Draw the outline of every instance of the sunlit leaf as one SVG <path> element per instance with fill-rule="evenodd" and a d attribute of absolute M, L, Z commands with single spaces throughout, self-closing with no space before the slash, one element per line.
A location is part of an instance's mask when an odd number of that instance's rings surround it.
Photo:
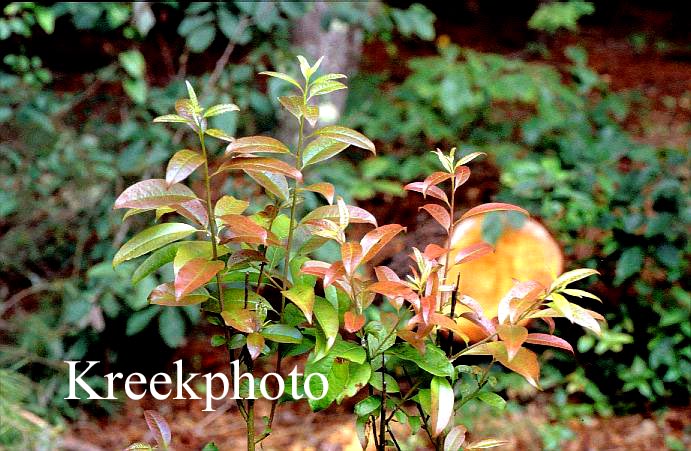
<path fill-rule="evenodd" d="M 467 430 L 465 426 L 461 425 L 457 425 L 451 429 L 444 440 L 443 451 L 459 451 L 465 441 Z"/>
<path fill-rule="evenodd" d="M 214 208 L 214 216 L 219 217 L 225 215 L 229 215 L 233 214 L 237 215 L 241 214 L 246 210 L 249 205 L 249 202 L 243 200 L 237 199 L 234 196 L 225 195 L 218 199 Z"/>
<path fill-rule="evenodd" d="M 152 209 L 177 204 L 196 199 L 194 192 L 184 185 L 176 183 L 169 187 L 164 179 L 149 179 L 137 183 L 125 189 L 115 201 L 114 208 L 129 208 Z"/>
<path fill-rule="evenodd" d="M 197 258 L 202 258 L 206 260 L 213 260 L 213 247 L 211 241 L 188 241 L 181 244 L 177 249 L 177 251 L 173 260 L 173 271 L 176 275 L 184 265 L 191 260 Z M 227 254 L 230 250 L 225 246 L 217 246 L 217 257 Z"/>
<path fill-rule="evenodd" d="M 158 123 L 187 123 L 187 120 L 181 116 L 180 116 L 176 114 L 166 114 L 168 115 L 164 115 L 156 117 L 153 121 L 153 122 Z"/>
<path fill-rule="evenodd" d="M 333 305 L 323 298 L 319 297 L 316 297 L 314 303 L 313 313 L 327 340 L 326 347 L 324 352 L 329 352 L 335 341 L 338 334 L 339 322 L 338 312 Z"/>
<path fill-rule="evenodd" d="M 392 376 L 387 373 L 382 374 L 382 371 L 372 372 L 369 380 L 369 384 L 376 389 L 383 392 L 385 387 L 387 393 L 400 393 L 400 388 L 398 382 Z"/>
<path fill-rule="evenodd" d="M 293 78 L 286 74 L 270 71 L 263 71 L 258 74 L 265 75 L 283 80 L 288 82 L 292 84 L 296 87 L 302 92 L 303 90 L 301 85 Z"/>
<path fill-rule="evenodd" d="M 494 211 L 515 211 L 523 214 L 529 217 L 529 212 L 522 208 L 511 204 L 505 203 L 487 203 L 478 206 L 471 209 L 461 216 L 461 220 L 474 216 Z"/>
<path fill-rule="evenodd" d="M 555 280 L 553 282 L 550 287 L 550 291 L 554 291 L 563 288 L 572 283 L 579 280 L 586 278 L 590 276 L 599 274 L 599 272 L 593 269 L 586 268 L 582 268 L 567 272 L 561 275 Z"/>
<path fill-rule="evenodd" d="M 240 111 L 239 107 L 237 105 L 230 103 L 232 104 L 220 104 L 210 107 L 204 112 L 203 117 L 207 118 L 234 111 Z"/>
<path fill-rule="evenodd" d="M 389 224 L 374 229 L 369 232 L 361 239 L 360 244 L 362 248 L 362 262 L 364 263 L 370 260 L 379 253 L 384 246 L 385 246 L 399 233 L 406 230 L 406 228 L 397 224 Z"/>
<path fill-rule="evenodd" d="M 303 151 L 303 162 L 304 166 L 317 163 L 328 159 L 336 155 L 348 147 L 348 144 L 330 138 L 322 137 L 317 137 L 317 138 L 308 143 L 308 144 Z"/>
<path fill-rule="evenodd" d="M 484 242 L 480 242 L 469 246 L 463 249 L 458 251 L 454 258 L 454 264 L 459 264 L 469 262 L 494 252 L 494 248 L 490 245 Z"/>
<path fill-rule="evenodd" d="M 422 369 L 433 375 L 443 377 L 452 377 L 454 371 L 453 366 L 444 353 L 437 347 L 431 344 L 427 344 L 424 355 L 407 343 L 399 343 L 390 348 L 387 353 L 395 356 L 403 360 L 411 361 L 415 363 Z"/>
<path fill-rule="evenodd" d="M 341 245 L 341 254 L 343 266 L 346 272 L 346 274 L 351 275 L 353 274 L 359 265 L 362 259 L 363 251 L 362 247 L 359 243 L 351 242 L 347 242 Z"/>
<path fill-rule="evenodd" d="M 305 106 L 304 103 L 304 99 L 300 96 L 281 96 L 277 98 L 281 104 L 295 117 L 299 119 L 302 117 Z"/>
<path fill-rule="evenodd" d="M 439 205 L 435 204 L 427 204 L 419 208 L 428 212 L 448 233 L 451 223 L 451 218 L 448 211 L 443 207 Z"/>
<path fill-rule="evenodd" d="M 235 157 L 221 164 L 216 173 L 216 174 L 227 170 L 241 170 L 257 172 L 267 172 L 279 174 L 293 178 L 302 181 L 302 174 L 296 169 L 283 161 L 272 158 L 264 157 Z"/>
<path fill-rule="evenodd" d="M 481 449 L 485 449 L 492 448 L 500 446 L 509 445 L 507 444 L 511 443 L 505 440 L 493 439 L 485 439 L 473 442 L 466 445 L 465 451 L 469 451 Z"/>
<path fill-rule="evenodd" d="M 266 191 L 280 200 L 285 201 L 289 199 L 289 189 L 287 180 L 283 175 L 265 171 L 255 171 L 245 170 L 245 173 L 263 187 L 264 187 Z"/>
<path fill-rule="evenodd" d="M 226 142 L 232 142 L 236 139 L 234 137 L 228 134 L 224 131 L 219 129 L 214 128 L 210 128 L 205 130 L 205 133 L 208 135 Z"/>
<path fill-rule="evenodd" d="M 315 192 L 321 194 L 326 199 L 329 204 L 333 204 L 335 192 L 334 186 L 330 183 L 326 182 L 317 183 L 301 188 L 307 191 Z"/>
<path fill-rule="evenodd" d="M 319 107 L 316 105 L 302 105 L 302 113 L 305 118 L 312 127 L 316 126 L 319 116 Z"/>
<path fill-rule="evenodd" d="M 504 342 L 507 352 L 508 361 L 512 360 L 520 350 L 528 335 L 528 331 L 525 327 L 518 325 L 510 325 L 500 324 L 496 329 L 500 339 Z"/>
<path fill-rule="evenodd" d="M 189 81 L 185 79 L 186 90 L 187 88 L 188 95 L 190 102 L 194 109 L 200 109 L 197 96 L 195 91 L 193 87 Z"/>
<path fill-rule="evenodd" d="M 539 364 L 535 353 L 525 348 L 520 348 L 512 360 L 508 359 L 507 351 L 504 342 L 491 342 L 476 346 L 468 350 L 465 355 L 491 355 L 505 367 L 521 375 L 533 386 L 539 389 Z"/>
<path fill-rule="evenodd" d="M 439 436 L 449 423 L 453 415 L 454 395 L 453 389 L 445 377 L 434 377 L 431 382 L 430 387 L 431 400 L 430 413 L 430 423 L 433 438 Z"/>
<path fill-rule="evenodd" d="M 455 171 L 455 185 L 457 188 L 461 186 L 466 183 L 469 178 L 471 174 L 470 169 L 466 166 L 458 166 Z"/>
<path fill-rule="evenodd" d="M 302 220 L 303 223 L 314 219 L 327 219 L 338 222 L 339 218 L 339 213 L 338 206 L 334 205 L 329 205 L 316 208 L 306 215 Z M 348 205 L 347 207 L 350 223 L 368 223 L 377 226 L 377 222 L 372 214 L 361 208 Z"/>
<path fill-rule="evenodd" d="M 568 351 L 574 353 L 572 346 L 565 340 L 559 337 L 553 335 L 540 333 L 531 333 L 527 335 L 525 342 L 527 343 L 554 347 L 563 349 Z"/>
<path fill-rule="evenodd" d="M 166 421 L 158 412 L 151 410 L 145 410 L 144 412 L 145 420 L 149 429 L 153 435 L 159 447 L 166 449 L 169 447 L 171 440 L 171 433 L 169 425 Z"/>
<path fill-rule="evenodd" d="M 240 332 L 249 333 L 257 332 L 260 327 L 256 312 L 248 309 L 241 308 L 237 308 L 232 310 L 224 310 L 221 315 L 226 325 L 232 327 Z M 270 338 L 262 332 L 264 331 L 261 332 L 266 338 Z"/>
<path fill-rule="evenodd" d="M 148 299 L 150 304 L 166 306 L 180 306 L 197 305 L 209 299 L 209 292 L 204 288 L 200 288 L 179 299 L 176 299 L 175 294 L 175 288 L 173 282 L 169 282 L 157 286 L 150 294 Z"/>
<path fill-rule="evenodd" d="M 454 320 L 444 315 L 437 313 L 430 313 L 430 322 L 440 327 L 448 330 L 452 332 L 457 336 L 462 339 L 467 343 L 470 339 L 461 326 Z"/>
<path fill-rule="evenodd" d="M 209 220 L 207 211 L 205 206 L 200 199 L 193 199 L 195 200 L 188 201 L 173 205 L 174 210 L 184 217 L 200 225 L 205 228 L 208 226 Z"/>
<path fill-rule="evenodd" d="M 428 189 L 432 186 L 436 186 L 441 183 L 451 178 L 452 178 L 452 174 L 445 172 L 434 172 L 426 177 L 422 184 L 422 195 L 426 196 Z"/>
<path fill-rule="evenodd" d="M 187 224 L 179 223 L 167 223 L 155 225 L 144 230 L 133 237 L 120 248 L 113 258 L 113 265 L 116 266 L 123 262 L 140 256 L 157 249 L 165 245 L 186 237 L 195 232 L 195 228 Z"/>
<path fill-rule="evenodd" d="M 289 154 L 290 150 L 287 146 L 277 139 L 265 136 L 250 136 L 236 139 L 226 147 L 226 154 L 241 153 L 282 153 Z"/>
<path fill-rule="evenodd" d="M 285 297 L 291 301 L 302 311 L 309 323 L 312 323 L 312 318 L 315 299 L 314 287 L 307 285 L 295 285 L 289 289 L 281 292 Z"/>
<path fill-rule="evenodd" d="M 537 282 L 533 281 L 516 282 L 509 292 L 499 301 L 498 308 L 498 320 L 500 324 L 504 324 L 508 322 L 512 316 L 513 308 L 515 304 L 513 302 L 515 299 L 531 301 L 538 298 L 539 295 L 544 291 L 544 287 Z"/>
<path fill-rule="evenodd" d="M 237 214 L 232 214 L 228 215 L 224 215 L 219 218 L 225 226 L 221 233 L 221 243 L 224 244 L 228 242 L 238 242 L 256 244 L 266 244 L 269 234 L 269 232 L 251 219 L 245 216 Z"/>
<path fill-rule="evenodd" d="M 166 183 L 168 187 L 185 179 L 200 166 L 204 163 L 204 159 L 202 155 L 194 151 L 188 149 L 184 149 L 175 153 L 168 163 L 166 174 Z"/>
<path fill-rule="evenodd" d="M 364 135 L 352 129 L 345 127 L 334 125 L 329 125 L 315 131 L 313 134 L 321 137 L 328 138 L 347 144 L 364 149 L 376 154 L 376 150 L 374 144 Z"/>
<path fill-rule="evenodd" d="M 335 80 L 347 78 L 347 76 L 343 74 L 337 73 L 329 73 L 324 75 L 323 75 L 314 80 L 312 84 L 316 84 L 321 83 L 325 81 L 331 80 Z"/>
<path fill-rule="evenodd" d="M 203 258 L 196 258 L 189 261 L 180 269 L 176 275 L 174 284 L 175 288 L 175 297 L 179 299 L 208 283 L 215 275 L 225 267 L 224 263 L 220 261 L 209 261 Z"/>
<path fill-rule="evenodd" d="M 312 83 L 309 92 L 309 96 L 317 96 L 348 88 L 344 84 L 334 80 L 325 80 L 321 81 Z"/>
<path fill-rule="evenodd" d="M 459 159 L 455 164 L 455 168 L 459 168 L 458 167 L 466 164 L 478 157 L 487 154 L 483 152 L 473 152 Z"/>
<path fill-rule="evenodd" d="M 448 198 L 445 192 L 439 188 L 435 186 L 429 186 L 426 190 L 426 195 L 439 199 L 446 203 L 448 205 L 449 203 Z M 418 192 L 422 194 L 425 187 L 424 182 L 414 182 L 406 185 L 404 187 L 405 190 Z"/>
<path fill-rule="evenodd" d="M 357 332 L 363 327 L 365 323 L 365 319 L 364 315 L 360 315 L 350 311 L 346 311 L 344 315 L 344 327 L 348 332 L 353 333 Z"/>
<path fill-rule="evenodd" d="M 601 303 L 603 302 L 599 297 L 589 292 L 582 290 L 578 289 L 562 288 L 561 293 L 576 297 L 582 298 L 583 297 L 592 299 L 596 300 Z"/>
<path fill-rule="evenodd" d="M 190 243 L 190 241 L 186 241 L 182 242 L 175 242 L 167 245 L 155 251 L 141 263 L 133 273 L 131 280 L 133 284 L 136 284 L 152 273 L 166 264 L 172 262 L 180 246 L 186 243 Z"/>

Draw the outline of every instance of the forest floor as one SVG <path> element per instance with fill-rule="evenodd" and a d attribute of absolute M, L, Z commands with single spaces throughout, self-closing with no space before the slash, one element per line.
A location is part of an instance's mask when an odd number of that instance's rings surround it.
<path fill-rule="evenodd" d="M 603 26 L 583 26 L 578 35 L 564 34 L 550 41 L 547 48 L 554 57 L 549 62 L 558 65 L 566 62 L 557 56 L 565 46 L 577 43 L 587 49 L 591 66 L 607 80 L 615 91 L 634 91 L 640 94 L 646 114 L 633 117 L 626 126 L 641 140 L 653 144 L 687 148 L 689 141 L 689 124 L 691 120 L 691 52 L 688 48 L 651 41 L 642 47 L 633 44 L 636 31 L 645 34 L 646 30 L 621 30 Z M 478 421 L 474 433 L 477 438 L 490 435 L 508 440 L 511 444 L 499 449 L 514 450 L 544 450 L 545 434 L 552 428 L 565 426 L 568 433 L 566 441 L 556 448 L 567 451 L 606 450 L 655 450 L 670 449 L 668 440 L 676 439 L 682 448 L 691 449 L 691 407 L 679 407 L 657 412 L 606 418 L 596 417 L 576 418 L 557 424 L 548 413 L 549 396 L 536 397 L 525 405 L 499 415 L 488 412 Z M 134 441 L 152 441 L 143 417 L 143 409 L 156 409 L 172 426 L 175 450 L 199 450 L 207 441 L 215 441 L 221 450 L 244 449 L 245 426 L 234 404 L 222 404 L 216 413 L 203 412 L 201 401 L 158 401 L 146 399 L 141 401 L 127 401 L 117 416 L 104 418 L 85 415 L 71 425 L 64 442 L 64 448 L 85 451 L 121 449 Z M 279 410 L 274 433 L 264 443 L 264 450 L 358 450 L 360 446 L 355 432 L 352 404 L 333 406 L 323 413 L 312 413 L 306 403 L 300 402 Z M 512 42 L 490 37 L 489 27 L 483 25 L 453 26 L 440 20 L 440 34 L 446 34 L 454 43 L 479 50 L 496 52 L 528 59 L 534 58 Z M 207 347 L 193 340 L 179 355 L 201 357 L 205 373 L 224 364 Z M 370 71 L 382 64 L 382 48 L 375 43 L 367 46 L 362 67 Z M 399 59 L 430 53 L 434 48 L 422 46 L 400 50 Z M 424 443 L 405 438 L 406 430 L 400 430 L 402 441 L 411 449 L 426 449 Z M 258 402 L 258 418 L 267 413 L 268 405 Z M 389 68 L 405 71 L 405 65 L 389 61 Z M 379 217 L 386 222 L 400 222 L 394 217 Z M 653 25 L 663 19 L 653 15 L 650 20 Z M 388 214 L 383 210 L 378 216 Z"/>

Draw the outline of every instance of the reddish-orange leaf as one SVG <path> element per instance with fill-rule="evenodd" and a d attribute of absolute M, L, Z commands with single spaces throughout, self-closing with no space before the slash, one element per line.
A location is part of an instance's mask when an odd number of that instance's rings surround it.
<path fill-rule="evenodd" d="M 242 249 L 232 253 L 228 258 L 227 263 L 227 267 L 230 269 L 237 266 L 250 262 L 263 262 L 268 263 L 268 261 L 262 253 L 258 251 L 251 249 Z"/>
<path fill-rule="evenodd" d="M 465 183 L 469 178 L 471 174 L 470 168 L 466 166 L 458 166 L 455 171 L 455 184 L 457 188 Z"/>
<path fill-rule="evenodd" d="M 387 267 L 383 266 L 375 267 L 375 273 L 377 277 L 378 281 L 387 281 L 400 282 L 400 278 L 398 276 L 394 271 Z"/>
<path fill-rule="evenodd" d="M 423 195 L 426 195 L 428 190 L 431 186 L 435 186 L 451 178 L 452 176 L 451 174 L 444 172 L 433 172 L 423 181 L 422 192 Z"/>
<path fill-rule="evenodd" d="M 335 192 L 334 186 L 330 183 L 326 182 L 322 182 L 303 187 L 303 189 L 308 191 L 315 192 L 322 195 L 326 199 L 329 204 L 333 204 Z"/>
<path fill-rule="evenodd" d="M 368 286 L 367 289 L 371 292 L 377 293 L 389 297 L 402 297 L 407 298 L 415 294 L 406 283 L 402 282 L 384 281 L 379 281 L 381 282 L 376 282 Z"/>
<path fill-rule="evenodd" d="M 423 296 L 420 300 L 420 308 L 422 316 L 423 321 L 426 325 L 430 323 L 430 317 L 432 313 L 436 310 L 436 296 Z"/>
<path fill-rule="evenodd" d="M 461 220 L 477 215 L 483 214 L 488 212 L 497 211 L 514 211 L 519 212 L 529 217 L 529 212 L 522 208 L 511 204 L 505 203 L 486 203 L 473 208 L 466 212 L 461 218 Z"/>
<path fill-rule="evenodd" d="M 571 345 L 565 340 L 559 337 L 553 335 L 540 333 L 529 333 L 525 341 L 527 343 L 548 346 L 559 348 L 566 350 L 574 354 L 574 351 Z"/>
<path fill-rule="evenodd" d="M 343 265 L 345 271 L 348 275 L 352 275 L 355 271 L 359 265 L 362 260 L 363 252 L 362 246 L 358 243 L 352 242 L 347 242 L 341 245 L 341 253 Z"/>
<path fill-rule="evenodd" d="M 508 360 L 511 361 L 519 351 L 528 336 L 528 332 L 526 328 L 519 325 L 499 325 L 497 328 L 497 332 L 499 337 L 505 344 Z"/>
<path fill-rule="evenodd" d="M 360 315 L 350 311 L 346 311 L 344 315 L 344 327 L 348 332 L 353 333 L 357 332 L 363 327 L 365 323 L 365 319 L 364 315 Z"/>
<path fill-rule="evenodd" d="M 323 281 L 324 287 L 327 287 L 345 275 L 345 271 L 344 266 L 342 262 L 334 262 L 329 266 L 324 275 Z"/>
<path fill-rule="evenodd" d="M 254 332 L 247 335 L 246 342 L 247 348 L 253 361 L 261 354 L 265 344 L 265 339 L 260 333 Z"/>
<path fill-rule="evenodd" d="M 266 157 L 252 157 L 246 156 L 233 158 L 223 163 L 216 172 L 217 173 L 227 170 L 241 170 L 266 172 L 279 174 L 302 181 L 302 175 L 300 171 L 288 164 L 278 159 Z"/>
<path fill-rule="evenodd" d="M 492 246 L 484 242 L 480 242 L 467 247 L 459 251 L 456 255 L 454 260 L 454 264 L 459 264 L 468 262 L 476 259 L 486 255 L 493 252 L 494 250 Z"/>
<path fill-rule="evenodd" d="M 233 215 L 224 215 L 219 218 L 225 226 L 228 233 L 222 235 L 221 242 L 241 242 L 255 244 L 267 244 L 268 232 L 261 226 L 245 216 L 232 214 Z"/>
<path fill-rule="evenodd" d="M 430 260 L 435 260 L 444 255 L 448 252 L 447 249 L 441 247 L 441 246 L 431 243 L 426 246 L 423 255 Z"/>
<path fill-rule="evenodd" d="M 291 153 L 287 146 L 277 139 L 265 136 L 250 136 L 236 139 L 227 146 L 225 153 L 230 154 L 236 153 L 243 154 L 249 154 L 257 152 L 264 153 Z"/>
<path fill-rule="evenodd" d="M 443 201 L 448 205 L 449 203 L 448 198 L 445 192 L 439 188 L 435 186 L 429 186 L 426 191 L 426 195 L 436 198 Z M 423 193 L 424 182 L 413 182 L 408 184 L 404 188 L 405 190 Z"/>
<path fill-rule="evenodd" d="M 166 173 L 166 183 L 168 187 L 185 179 L 201 165 L 204 163 L 204 157 L 197 152 L 188 149 L 184 149 L 175 153 L 168 163 Z"/>
<path fill-rule="evenodd" d="M 241 332 L 248 333 L 258 332 L 260 326 L 259 321 L 255 312 L 248 309 L 233 309 L 235 310 L 221 312 L 221 315 L 227 325 Z"/>
<path fill-rule="evenodd" d="M 172 207 L 180 214 L 186 218 L 201 225 L 206 228 L 208 225 L 208 214 L 204 205 L 200 199 L 196 199 L 178 204 Z"/>
<path fill-rule="evenodd" d="M 542 285 L 535 281 L 526 281 L 522 282 L 517 282 L 499 302 L 498 307 L 498 319 L 500 324 L 506 323 L 511 317 L 512 312 L 516 305 L 511 302 L 515 299 L 527 300 L 525 301 L 529 302 L 536 299 L 544 289 Z"/>
<path fill-rule="evenodd" d="M 224 268 L 225 264 L 220 261 L 208 261 L 203 258 L 196 258 L 187 262 L 177 273 L 174 284 L 175 288 L 175 298 L 179 299 L 210 281 L 216 274 Z"/>
<path fill-rule="evenodd" d="M 197 290 L 179 299 L 176 299 L 175 294 L 175 289 L 173 283 L 169 282 L 157 286 L 150 294 L 148 300 L 152 304 L 167 306 L 180 306 L 195 305 L 205 301 L 209 298 L 208 292 L 204 289 Z"/>
<path fill-rule="evenodd" d="M 511 361 L 509 361 L 506 348 L 504 342 L 492 342 L 476 346 L 465 353 L 468 355 L 491 355 L 504 366 L 524 377 L 530 384 L 539 389 L 539 364 L 535 353 L 525 348 L 521 348 Z"/>
<path fill-rule="evenodd" d="M 362 261 L 363 263 L 368 261 L 372 258 L 400 232 L 406 230 L 406 228 L 397 224 L 388 224 L 372 230 L 365 235 L 360 242 L 363 254 Z"/>
<path fill-rule="evenodd" d="M 315 219 L 327 219 L 338 222 L 340 217 L 339 213 L 339 209 L 337 205 L 328 205 L 326 206 L 319 207 L 309 213 L 303 218 L 302 223 Z M 347 205 L 347 209 L 350 223 L 368 223 L 377 226 L 376 218 L 370 213 L 363 209 L 355 206 Z"/>
<path fill-rule="evenodd" d="M 424 341 L 424 335 L 420 336 L 413 331 L 404 329 L 397 332 L 398 337 L 402 339 L 407 342 L 415 348 L 422 354 L 424 355 L 426 351 L 426 347 Z"/>
<path fill-rule="evenodd" d="M 301 268 L 301 272 L 305 274 L 314 275 L 323 278 L 331 265 L 325 262 L 311 260 L 304 263 Z"/>
<path fill-rule="evenodd" d="M 194 192 L 184 185 L 175 183 L 169 187 L 164 179 L 149 179 L 137 183 L 124 190 L 116 200 L 114 205 L 114 209 L 125 208 L 152 209 L 173 205 L 196 199 Z"/>
<path fill-rule="evenodd" d="M 427 204 L 420 208 L 426 210 L 448 233 L 451 223 L 451 219 L 448 211 L 443 207 L 439 205 L 435 204 Z"/>
<path fill-rule="evenodd" d="M 459 324 L 455 321 L 448 317 L 444 315 L 435 312 L 430 314 L 430 322 L 440 327 L 451 331 L 455 334 L 461 338 L 467 343 L 469 340 L 469 338 Z"/>

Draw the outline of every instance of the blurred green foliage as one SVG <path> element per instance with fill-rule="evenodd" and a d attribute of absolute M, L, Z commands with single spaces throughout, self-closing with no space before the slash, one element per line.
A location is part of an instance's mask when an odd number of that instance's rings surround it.
<path fill-rule="evenodd" d="M 434 145 L 458 145 L 465 151 L 486 151 L 501 170 L 500 200 L 526 206 L 553 230 L 574 265 L 596 267 L 603 272 L 604 286 L 596 287 L 609 305 L 608 319 L 611 327 L 597 343 L 594 337 L 582 337 L 579 348 L 583 353 L 592 350 L 599 356 L 583 357 L 595 361 L 587 376 L 608 381 L 605 392 L 620 407 L 639 405 L 638 399 L 661 401 L 679 396 L 688 398 L 691 376 L 691 305 L 688 292 L 690 203 L 689 198 L 689 149 L 658 148 L 638 142 L 622 127 L 632 108 L 626 96 L 612 93 L 598 75 L 588 67 L 586 51 L 578 47 L 567 47 L 566 56 L 570 62 L 561 72 L 551 65 L 523 61 L 448 45 L 436 56 L 410 59 L 408 77 L 399 85 L 386 89 L 383 74 L 363 75 L 354 81 L 347 112 L 350 125 L 394 148 L 421 149 Z M 418 155 L 401 152 L 370 159 L 361 168 L 364 173 L 376 167 L 379 176 L 410 180 L 427 171 L 427 161 Z M 379 90 L 382 95 L 366 97 L 363 93 Z M 498 224 L 487 221 L 484 226 L 490 230 Z M 619 397 L 630 392 L 639 396 Z"/>

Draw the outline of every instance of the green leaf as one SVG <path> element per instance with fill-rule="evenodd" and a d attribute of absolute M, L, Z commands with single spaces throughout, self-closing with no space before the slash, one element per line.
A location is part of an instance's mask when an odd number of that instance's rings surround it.
<path fill-rule="evenodd" d="M 301 343 L 303 336 L 297 328 L 283 324 L 271 324 L 261 329 L 261 334 L 267 339 L 279 343 L 290 343 L 297 344 Z"/>
<path fill-rule="evenodd" d="M 211 128 L 204 130 L 206 134 L 213 137 L 226 142 L 232 142 L 236 139 L 224 131 L 219 129 Z"/>
<path fill-rule="evenodd" d="M 344 359 L 359 364 L 363 364 L 366 359 L 366 351 L 359 344 L 339 339 L 337 339 L 329 354 L 331 357 Z"/>
<path fill-rule="evenodd" d="M 207 241 L 187 241 L 182 243 L 178 248 L 175 256 L 173 260 L 173 266 L 174 274 L 177 274 L 179 271 L 186 263 L 195 258 L 202 258 L 207 260 L 211 260 L 213 256 L 213 247 L 211 242 Z M 217 246 L 217 257 L 225 255 L 230 251 L 226 246 Z"/>
<path fill-rule="evenodd" d="M 453 415 L 454 397 L 453 389 L 446 378 L 442 377 L 434 377 L 431 382 L 430 387 L 430 421 L 433 437 L 439 436 L 449 423 Z"/>
<path fill-rule="evenodd" d="M 314 287 L 307 285 L 296 285 L 289 289 L 281 292 L 288 299 L 298 306 L 305 316 L 309 323 L 312 323 L 313 307 L 314 309 L 315 298 Z"/>
<path fill-rule="evenodd" d="M 266 191 L 282 201 L 287 201 L 289 197 L 289 185 L 284 175 L 263 171 L 253 171 L 245 170 L 245 173 L 263 187 L 264 187 Z"/>
<path fill-rule="evenodd" d="M 305 106 L 304 99 L 300 96 L 281 96 L 277 98 L 281 104 L 295 117 L 299 119 L 302 117 Z"/>
<path fill-rule="evenodd" d="M 240 110 L 238 106 L 234 104 L 231 103 L 227 104 L 218 104 L 208 108 L 204 113 L 203 117 L 207 118 L 231 112 Z"/>
<path fill-rule="evenodd" d="M 180 116 L 176 114 L 166 114 L 168 115 L 164 115 L 156 117 L 153 121 L 155 123 L 187 123 L 187 120 L 181 116 Z"/>
<path fill-rule="evenodd" d="M 555 280 L 553 282 L 550 287 L 550 291 L 557 291 L 576 281 L 583 279 L 592 275 L 597 275 L 600 273 L 594 269 L 584 268 L 573 270 L 562 274 Z"/>
<path fill-rule="evenodd" d="M 352 129 L 340 126 L 330 125 L 317 130 L 313 134 L 318 136 L 322 136 L 331 139 L 370 151 L 376 155 L 376 150 L 374 144 L 364 135 Z"/>
<path fill-rule="evenodd" d="M 506 401 L 500 396 L 492 392 L 483 391 L 478 394 L 478 397 L 481 401 L 490 406 L 497 409 L 502 410 L 506 407 Z"/>
<path fill-rule="evenodd" d="M 169 244 L 155 251 L 138 266 L 133 273 L 131 280 L 132 284 L 136 284 L 155 271 L 164 265 L 173 261 L 179 247 L 186 243 L 191 243 L 191 241 L 183 241 Z"/>
<path fill-rule="evenodd" d="M 197 199 L 196 195 L 187 187 L 181 184 L 174 184 L 170 187 L 164 179 L 149 179 L 137 183 L 125 189 L 115 201 L 114 208 L 128 208 L 153 209 L 183 203 L 192 200 Z"/>
<path fill-rule="evenodd" d="M 250 136 L 237 139 L 227 146 L 225 154 L 242 153 L 280 153 L 289 154 L 290 150 L 287 146 L 277 139 L 265 136 Z"/>
<path fill-rule="evenodd" d="M 159 318 L 159 331 L 163 340 L 169 347 L 174 348 L 179 346 L 183 343 L 185 332 L 185 325 L 184 320 L 179 310 L 170 308 L 169 309 L 165 309 Z"/>
<path fill-rule="evenodd" d="M 425 355 L 419 353 L 417 350 L 407 343 L 399 343 L 390 348 L 387 353 L 395 356 L 403 360 L 414 362 L 422 369 L 435 376 L 448 377 L 452 377 L 454 372 L 453 367 L 446 355 L 437 347 L 431 344 L 427 344 Z"/>
<path fill-rule="evenodd" d="M 643 263 L 643 253 L 640 247 L 632 247 L 625 250 L 622 254 L 617 263 L 614 282 L 615 286 L 621 285 L 624 281 L 641 270 Z"/>
<path fill-rule="evenodd" d="M 338 335 L 339 323 L 338 311 L 325 299 L 321 297 L 316 297 L 314 300 L 314 304 L 313 313 L 327 340 L 325 352 L 328 352 L 332 347 Z"/>
<path fill-rule="evenodd" d="M 246 210 L 249 205 L 249 202 L 237 199 L 232 196 L 224 195 L 217 201 L 214 210 L 214 215 L 217 217 L 234 214 L 237 215 L 242 214 Z"/>
<path fill-rule="evenodd" d="M 202 449 L 202 451 L 219 451 L 219 449 L 214 442 L 208 442 Z"/>
<path fill-rule="evenodd" d="M 143 55 L 137 50 L 128 50 L 130 51 L 121 52 L 118 56 L 121 65 L 130 76 L 136 79 L 141 78 L 145 75 L 146 64 Z"/>
<path fill-rule="evenodd" d="M 384 373 L 384 381 L 386 385 L 386 393 L 400 393 L 400 388 L 396 380 L 390 375 L 388 373 Z M 373 372 L 369 380 L 369 384 L 376 389 L 383 392 L 382 377 L 382 372 L 378 371 L 379 372 Z"/>
<path fill-rule="evenodd" d="M 303 151 L 303 165 L 305 166 L 326 160 L 336 155 L 348 147 L 348 144 L 326 137 L 317 137 L 308 144 Z"/>
<path fill-rule="evenodd" d="M 188 149 L 184 149 L 175 153 L 168 163 L 166 173 L 166 183 L 168 187 L 185 179 L 205 162 L 204 157 L 200 154 L 194 151 Z"/>
<path fill-rule="evenodd" d="M 220 335 L 216 334 L 218 335 L 213 335 L 211 338 L 210 343 L 212 347 L 217 347 L 225 344 L 226 343 L 226 339 L 224 335 Z"/>
<path fill-rule="evenodd" d="M 340 90 L 347 89 L 347 86 L 337 81 L 331 80 L 326 80 L 318 82 L 312 83 L 309 92 L 309 96 L 317 96 L 322 95 L 336 91 Z"/>
<path fill-rule="evenodd" d="M 36 21 L 43 30 L 49 35 L 53 33 L 55 26 L 55 15 L 51 8 L 36 5 L 34 9 L 34 13 L 36 18 Z"/>
<path fill-rule="evenodd" d="M 359 417 L 363 417 L 368 416 L 379 409 L 381 405 L 381 398 L 378 396 L 369 396 L 356 404 L 354 408 L 355 414 Z"/>
<path fill-rule="evenodd" d="M 122 246 L 113 259 L 113 266 L 117 266 L 123 262 L 140 256 L 157 249 L 165 245 L 183 238 L 195 232 L 195 228 L 187 224 L 179 223 L 167 223 L 155 225 L 139 233 Z"/>
<path fill-rule="evenodd" d="M 338 402 L 347 397 L 354 397 L 361 389 L 365 387 L 370 380 L 371 372 L 371 366 L 367 363 L 358 364 L 350 361 L 348 369 L 348 380 L 341 394 L 337 398 L 337 402 Z"/>
<path fill-rule="evenodd" d="M 301 92 L 303 91 L 302 86 L 293 78 L 286 74 L 277 72 L 269 71 L 263 71 L 258 74 L 265 75 L 283 80 L 288 82 L 292 84 L 298 88 Z"/>
<path fill-rule="evenodd" d="M 214 26 L 210 24 L 205 24 L 195 29 L 186 36 L 186 43 L 189 49 L 194 53 L 201 53 L 209 47 L 215 38 L 216 30 Z"/>
<path fill-rule="evenodd" d="M 136 334 L 140 332 L 145 329 L 156 315 L 160 312 L 160 308 L 145 308 L 145 309 L 135 312 L 128 318 L 125 332 L 127 336 L 131 336 Z"/>

